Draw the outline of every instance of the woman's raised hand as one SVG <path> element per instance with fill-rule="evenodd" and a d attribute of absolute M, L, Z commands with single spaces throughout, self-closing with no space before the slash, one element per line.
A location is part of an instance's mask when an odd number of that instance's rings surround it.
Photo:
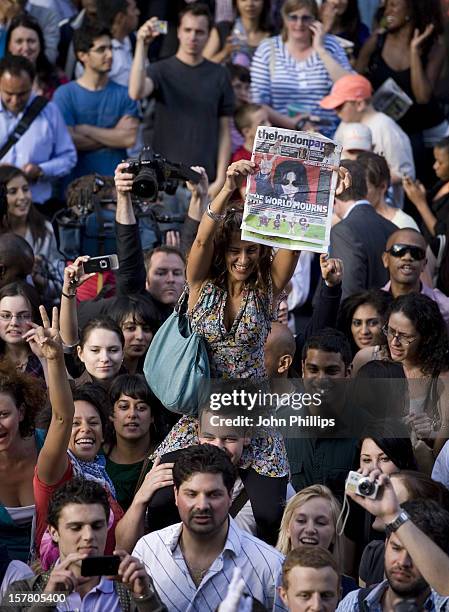
<path fill-rule="evenodd" d="M 84 272 L 83 263 L 87 262 L 91 257 L 86 255 L 79 257 L 71 264 L 64 269 L 64 273 L 63 294 L 71 296 L 76 294 L 76 289 L 96 274 L 94 273 L 85 274 Z"/>
<path fill-rule="evenodd" d="M 42 304 L 39 309 L 43 324 L 41 327 L 34 323 L 30 323 L 32 328 L 22 336 L 28 342 L 32 351 L 39 357 L 49 361 L 63 358 L 63 347 L 61 338 L 59 332 L 59 315 L 57 307 L 53 307 L 52 312 L 52 319 L 51 324 L 46 311 Z"/>
<path fill-rule="evenodd" d="M 346 190 L 351 187 L 352 183 L 352 178 L 350 173 L 347 169 L 342 166 L 338 167 L 338 179 L 336 191 L 336 196 L 340 195 Z"/>
<path fill-rule="evenodd" d="M 323 49 L 324 35 L 324 31 L 323 24 L 319 21 L 315 21 L 309 26 L 312 34 L 312 46 L 314 51 L 318 52 Z"/>
<path fill-rule="evenodd" d="M 256 165 L 254 162 L 246 160 L 241 160 L 231 164 L 228 168 L 226 172 L 226 178 L 225 183 L 223 189 L 233 192 L 235 190 L 240 188 L 245 178 L 250 175 L 255 173 L 256 169 Z"/>
<path fill-rule="evenodd" d="M 422 33 L 416 28 L 410 43 L 410 50 L 420 51 L 422 46 L 423 42 L 431 36 L 435 28 L 434 24 L 428 24 Z"/>

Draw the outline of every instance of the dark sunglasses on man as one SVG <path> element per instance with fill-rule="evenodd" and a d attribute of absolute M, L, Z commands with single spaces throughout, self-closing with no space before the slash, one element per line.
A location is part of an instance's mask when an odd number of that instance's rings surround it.
<path fill-rule="evenodd" d="M 420 247 L 412 245 L 402 244 L 393 244 L 386 252 L 393 256 L 397 258 L 401 258 L 408 253 L 414 260 L 418 261 L 422 261 L 426 256 L 425 250 Z"/>

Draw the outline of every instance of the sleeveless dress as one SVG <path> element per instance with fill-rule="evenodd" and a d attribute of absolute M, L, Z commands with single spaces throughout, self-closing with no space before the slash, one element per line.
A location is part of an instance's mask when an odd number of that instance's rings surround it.
<path fill-rule="evenodd" d="M 27 520 L 23 520 L 17 521 L 18 512 L 19 508 L 8 508 L 0 503 L 0 544 L 7 548 L 10 559 L 28 562 L 30 558 L 32 539 L 32 534 L 34 526 L 34 506 L 28 506 Z M 43 445 L 46 435 L 46 431 L 39 429 L 35 429 L 34 436 L 38 453 L 39 453 Z"/>
<path fill-rule="evenodd" d="M 224 323 L 224 311 L 228 292 L 209 281 L 204 283 L 197 303 L 190 314 L 192 329 L 203 336 L 206 342 L 210 362 L 211 378 L 222 379 L 248 379 L 259 381 L 262 385 L 268 381 L 264 364 L 264 345 L 270 331 L 275 312 L 271 279 L 267 291 L 248 286 L 244 288 L 241 305 L 230 330 L 226 330 Z M 290 472 L 283 437 L 274 428 L 266 428 L 261 436 L 251 439 L 250 445 L 244 449 L 238 468 L 252 468 L 261 475 L 273 477 L 284 477 Z M 175 425 L 162 443 L 156 450 L 151 459 L 198 443 L 198 421 L 197 417 L 183 416 Z"/>

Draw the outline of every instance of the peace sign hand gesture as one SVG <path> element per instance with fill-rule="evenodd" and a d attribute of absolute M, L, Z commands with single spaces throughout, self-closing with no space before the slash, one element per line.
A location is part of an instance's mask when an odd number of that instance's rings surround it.
<path fill-rule="evenodd" d="M 45 309 L 42 305 L 38 308 L 42 317 L 43 327 L 30 322 L 32 328 L 23 335 L 23 339 L 27 341 L 35 354 L 49 361 L 54 361 L 63 358 L 63 347 L 59 332 L 59 315 L 58 310 L 55 306 L 52 311 L 52 319 L 51 324 Z"/>

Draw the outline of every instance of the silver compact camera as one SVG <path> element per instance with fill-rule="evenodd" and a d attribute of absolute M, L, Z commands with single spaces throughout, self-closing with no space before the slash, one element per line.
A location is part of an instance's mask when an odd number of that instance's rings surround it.
<path fill-rule="evenodd" d="M 357 495 L 371 499 L 376 499 L 378 494 L 379 486 L 377 483 L 373 482 L 366 476 L 364 476 L 359 473 L 354 471 L 350 471 L 346 480 L 345 489 L 347 491 L 351 491 Z"/>

